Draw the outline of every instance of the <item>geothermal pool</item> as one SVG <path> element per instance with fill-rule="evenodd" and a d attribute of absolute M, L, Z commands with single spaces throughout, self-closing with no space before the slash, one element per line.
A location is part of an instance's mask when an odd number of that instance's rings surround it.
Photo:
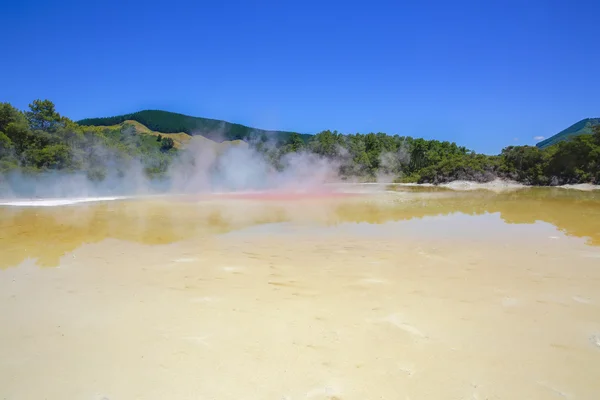
<path fill-rule="evenodd" d="M 497 193 L 485 190 L 460 191 L 438 188 L 394 187 L 342 196 L 311 195 L 167 196 L 149 198 L 109 199 L 71 204 L 15 204 L 0 207 L 0 399 L 480 399 L 597 399 L 600 392 L 600 193 L 561 189 L 518 189 Z"/>

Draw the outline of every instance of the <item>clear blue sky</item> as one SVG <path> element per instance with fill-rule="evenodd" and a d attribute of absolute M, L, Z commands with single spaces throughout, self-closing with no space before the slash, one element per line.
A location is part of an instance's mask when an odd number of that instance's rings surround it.
<path fill-rule="evenodd" d="M 314 133 L 326 128 L 347 133 L 376 131 L 453 141 L 481 152 L 496 153 L 509 144 L 534 144 L 533 136 L 550 136 L 582 118 L 600 116 L 600 21 L 600 2 L 571 0 L 407 1 L 188 1 L 17 1 L 4 1 L 0 15 L 1 26 L 0 99 L 23 109 L 36 97 L 54 100 L 59 112 L 73 119 L 121 114 L 149 108 L 227 120 L 257 127 Z"/>

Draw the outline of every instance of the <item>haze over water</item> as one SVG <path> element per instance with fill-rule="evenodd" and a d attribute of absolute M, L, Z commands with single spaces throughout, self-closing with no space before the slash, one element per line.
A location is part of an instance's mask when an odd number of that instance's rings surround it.
<path fill-rule="evenodd" d="M 399 187 L 344 196 L 305 196 L 297 199 L 281 196 L 170 196 L 83 203 L 53 207 L 0 206 L 0 398 L 15 399 L 562 399 L 597 399 L 600 388 L 600 193 L 553 188 L 518 189 L 502 192 Z"/>

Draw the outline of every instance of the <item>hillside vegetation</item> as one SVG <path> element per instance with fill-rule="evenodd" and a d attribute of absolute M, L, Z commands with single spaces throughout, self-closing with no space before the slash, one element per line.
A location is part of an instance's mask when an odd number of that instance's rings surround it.
<path fill-rule="evenodd" d="M 586 118 L 574 124 L 560 132 L 548 138 L 537 143 L 536 146 L 540 148 L 545 148 L 551 146 L 560 142 L 571 138 L 577 136 L 584 134 L 592 134 L 594 126 L 600 125 L 600 118 Z"/>
<path fill-rule="evenodd" d="M 164 138 L 169 138 L 173 140 L 175 149 L 180 149 L 184 148 L 188 145 L 192 138 L 192 136 L 186 133 L 181 132 L 177 133 L 163 133 L 150 130 L 149 128 L 138 122 L 133 120 L 127 120 L 122 123 L 106 127 L 107 129 L 114 130 L 121 130 L 128 127 L 133 130 L 136 134 L 143 134 L 155 136 L 159 142 Z"/>
<path fill-rule="evenodd" d="M 21 112 L 7 103 L 0 103 L 0 173 L 17 170 L 24 173 L 34 173 L 44 171 L 63 171 L 67 172 L 84 171 L 91 180 L 101 181 L 109 174 L 122 175 L 136 162 L 141 162 L 143 170 L 148 177 L 158 176 L 165 173 L 176 153 L 175 142 L 172 138 L 141 134 L 142 127 L 126 123 L 108 127 L 81 126 L 56 112 L 54 104 L 47 100 L 37 100 L 30 104 L 28 112 Z"/>
<path fill-rule="evenodd" d="M 554 185 L 572 183 L 600 183 L 600 124 L 591 128 L 592 134 L 582 134 L 542 149 L 535 146 L 509 146 L 496 156 L 478 154 L 454 143 L 378 133 L 358 134 L 345 134 L 327 130 L 306 138 L 291 132 L 286 140 L 274 144 L 265 134 L 248 144 L 240 141 L 220 144 L 201 136 L 192 137 L 184 133 L 158 132 L 137 122 L 115 121 L 113 125 L 91 126 L 78 124 L 57 113 L 53 103 L 47 100 L 35 100 L 24 113 L 5 103 L 0 103 L 0 173 L 16 172 L 34 174 L 40 172 L 83 172 L 93 181 L 103 181 L 108 176 L 125 176 L 126 171 L 139 166 L 148 178 L 176 178 L 168 175 L 169 166 L 177 160 L 180 172 L 194 167 L 194 158 L 182 157 L 191 148 L 196 151 L 206 148 L 217 149 L 220 154 L 232 145 L 243 145 L 251 148 L 253 156 L 236 163 L 235 168 L 244 168 L 244 162 L 253 162 L 257 155 L 275 170 L 283 170 L 300 159 L 306 169 L 317 168 L 303 158 L 289 157 L 295 155 L 310 155 L 328 161 L 342 179 L 372 181 L 383 177 L 401 182 L 442 183 L 457 180 L 489 181 L 498 178 L 506 178 L 533 185 Z M 205 168 L 218 170 L 221 166 L 212 159 L 204 158 Z"/>
<path fill-rule="evenodd" d="M 278 142 L 283 142 L 288 140 L 293 132 L 279 131 L 270 131 L 248 127 L 240 124 L 236 124 L 218 120 L 198 117 L 194 117 L 176 113 L 158 110 L 146 110 L 138 112 L 119 116 L 101 118 L 94 118 L 84 119 L 77 122 L 81 126 L 113 126 L 129 120 L 137 121 L 153 131 L 164 133 L 186 133 L 190 135 L 201 135 L 214 141 L 235 140 L 244 140 L 257 139 L 262 137 L 266 137 Z M 312 135 L 300 135 L 305 141 Z"/>
<path fill-rule="evenodd" d="M 164 138 L 173 140 L 174 148 L 180 150 L 186 148 L 192 142 L 201 143 L 199 146 L 209 147 L 215 150 L 224 150 L 230 146 L 243 145 L 247 145 L 246 143 L 240 140 L 217 142 L 199 135 L 197 136 L 192 136 L 186 133 L 181 132 L 177 133 L 164 133 L 150 130 L 149 128 L 134 120 L 127 120 L 119 124 L 107 127 L 108 129 L 115 130 L 132 129 L 134 133 L 144 135 L 151 135 L 156 137 L 157 141 L 161 142 Z"/>

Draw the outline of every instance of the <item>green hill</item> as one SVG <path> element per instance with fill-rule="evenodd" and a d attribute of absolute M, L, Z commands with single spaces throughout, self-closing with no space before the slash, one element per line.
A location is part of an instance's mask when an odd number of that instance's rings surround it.
<path fill-rule="evenodd" d="M 553 136 L 546 139 L 536 144 L 537 148 L 545 148 L 555 144 L 561 141 L 569 139 L 569 138 L 583 134 L 592 134 L 592 127 L 596 125 L 600 125 L 600 118 L 586 118 L 574 124 Z"/>
<path fill-rule="evenodd" d="M 201 135 L 212 140 L 218 141 L 231 140 L 247 140 L 253 138 L 261 138 L 264 134 L 267 138 L 279 141 L 286 141 L 293 132 L 281 131 L 271 131 L 248 127 L 240 124 L 230 123 L 225 121 L 198 117 L 189 116 L 182 114 L 158 110 L 144 110 L 135 113 L 111 117 L 99 118 L 90 118 L 77 121 L 78 124 L 89 126 L 111 126 L 123 123 L 128 120 L 137 121 L 153 131 L 164 133 L 178 133 L 182 132 L 192 135 Z M 305 134 L 300 134 L 305 142 L 313 135 Z"/>

